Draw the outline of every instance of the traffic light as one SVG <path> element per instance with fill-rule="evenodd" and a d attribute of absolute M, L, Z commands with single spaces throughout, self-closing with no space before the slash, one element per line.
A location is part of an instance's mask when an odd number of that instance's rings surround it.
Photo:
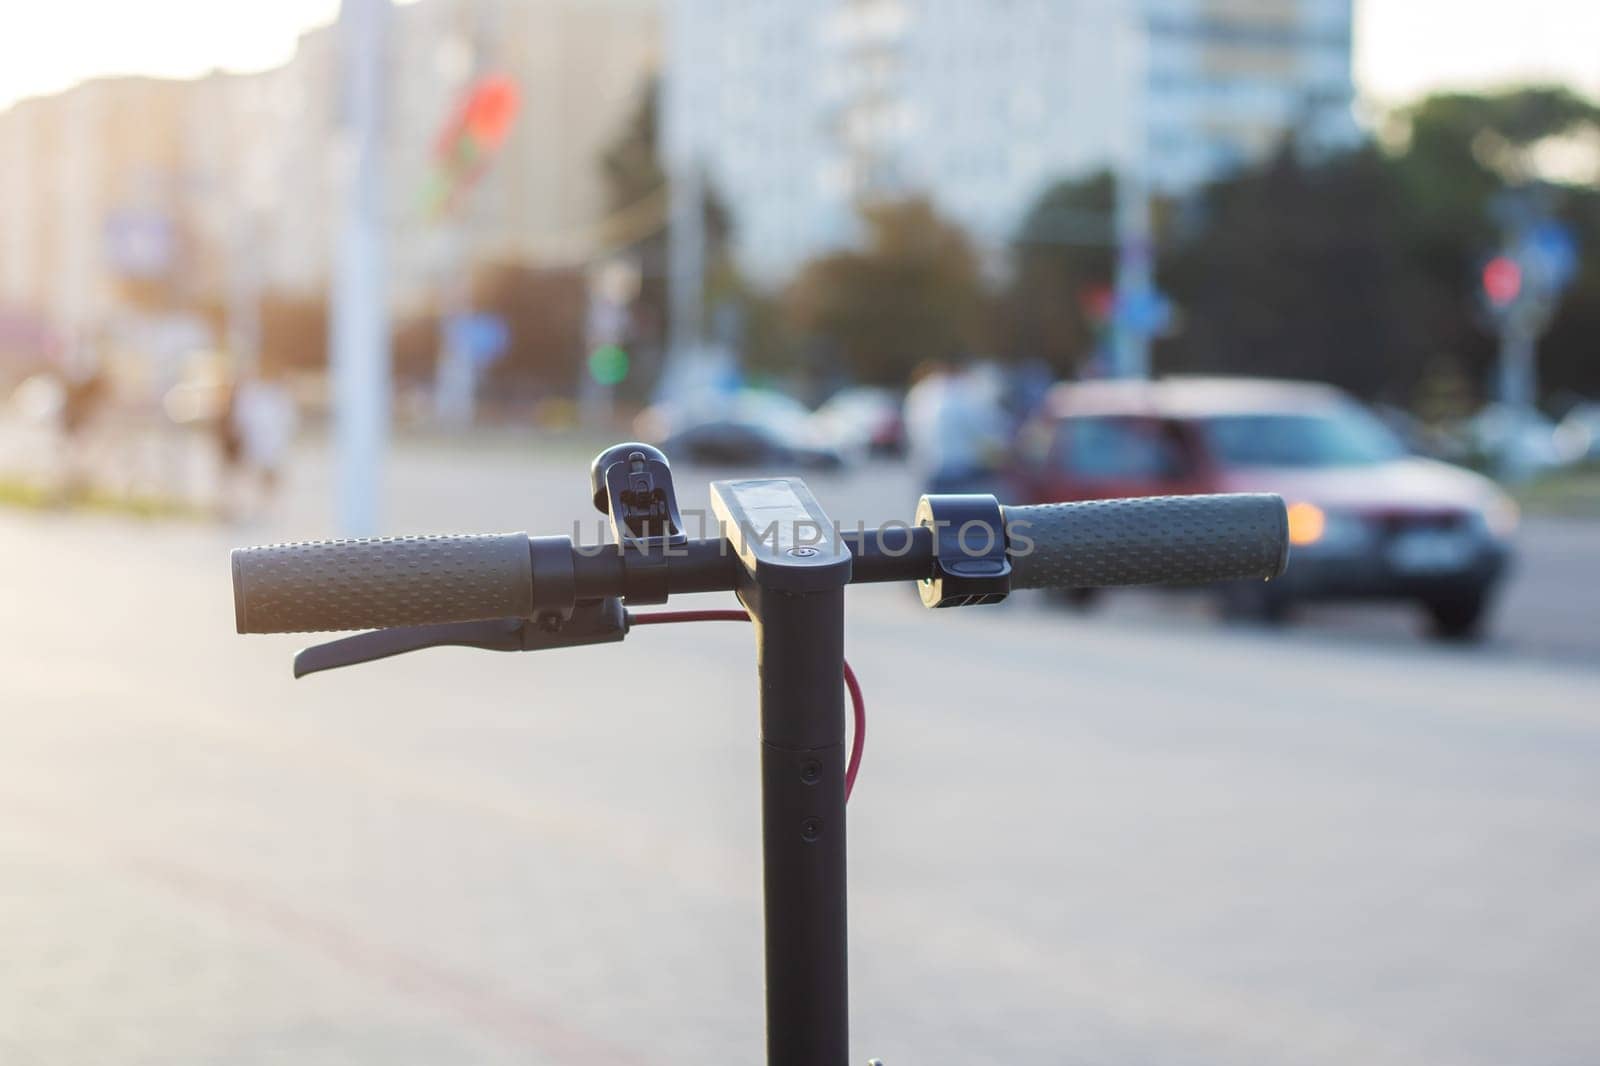
<path fill-rule="evenodd" d="M 509 78 L 502 76 L 488 76 L 478 82 L 467 101 L 461 123 L 466 135 L 470 137 L 479 152 L 497 149 L 504 142 L 518 109 L 519 95 L 516 86 Z"/>
<path fill-rule="evenodd" d="M 1483 267 L 1482 282 L 1484 294 L 1494 308 L 1503 309 L 1516 301 L 1522 289 L 1523 280 L 1521 266 L 1513 259 L 1506 256 L 1496 256 Z"/>
<path fill-rule="evenodd" d="M 600 384 L 609 386 L 619 384 L 628 376 L 630 360 L 625 349 L 616 344 L 601 345 L 589 354 L 587 361 L 589 373 L 593 380 Z"/>
<path fill-rule="evenodd" d="M 488 75 L 475 82 L 461 104 L 443 127 L 435 145 L 436 164 L 424 190 L 425 205 L 431 215 L 448 212 L 458 198 L 478 180 L 508 136 L 520 105 L 520 95 L 515 82 L 502 75 Z"/>

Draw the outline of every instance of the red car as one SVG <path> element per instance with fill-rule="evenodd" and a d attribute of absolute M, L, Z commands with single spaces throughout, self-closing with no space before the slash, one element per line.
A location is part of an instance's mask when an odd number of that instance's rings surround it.
<path fill-rule="evenodd" d="M 1253 379 L 1168 378 L 1150 382 L 1100 382 L 1057 385 L 1018 437 L 1013 484 L 1026 503 L 1148 495 L 1226 492 L 1276 492 L 1288 502 L 1292 548 L 1288 572 L 1277 581 L 1219 588 L 1225 613 L 1267 621 L 1281 621 L 1297 601 L 1343 599 L 1405 600 L 1420 604 L 1438 637 L 1463 640 L 1478 634 L 1509 560 L 1517 507 L 1492 481 L 1470 471 L 1411 454 L 1375 415 L 1329 386 Z"/>

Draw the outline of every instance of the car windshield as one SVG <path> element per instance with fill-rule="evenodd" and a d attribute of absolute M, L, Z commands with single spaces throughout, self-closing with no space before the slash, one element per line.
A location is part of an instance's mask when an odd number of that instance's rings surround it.
<path fill-rule="evenodd" d="M 1398 438 L 1374 418 L 1359 411 L 1346 411 L 1328 414 L 1249 414 L 1217 416 L 1201 420 L 1202 431 L 1213 455 L 1225 466 L 1325 467 L 1370 465 L 1399 458 L 1406 453 Z"/>

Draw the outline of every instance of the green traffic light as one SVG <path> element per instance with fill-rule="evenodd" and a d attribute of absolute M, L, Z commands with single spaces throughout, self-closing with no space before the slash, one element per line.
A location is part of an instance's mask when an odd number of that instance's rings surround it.
<path fill-rule="evenodd" d="M 625 379 L 629 371 L 629 355 L 622 347 L 615 345 L 604 345 L 594 350 L 589 356 L 587 362 L 590 375 L 598 383 L 604 385 L 617 385 Z"/>

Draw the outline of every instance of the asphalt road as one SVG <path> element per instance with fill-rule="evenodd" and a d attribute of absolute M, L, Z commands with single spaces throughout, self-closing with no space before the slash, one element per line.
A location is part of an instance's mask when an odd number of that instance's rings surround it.
<path fill-rule="evenodd" d="M 734 626 L 641 629 L 625 643 L 535 658 L 445 649 L 294 683 L 287 660 L 300 639 L 234 636 L 224 549 L 233 543 L 327 533 L 323 475 L 308 468 L 280 519 L 249 531 L 4 512 L 0 528 L 0 1064 L 690 1064 L 761 1061 L 759 853 L 750 636 Z M 1591 527 L 1533 524 L 1492 644 L 1476 651 L 1427 646 L 1400 612 L 1325 612 L 1284 634 L 1219 629 L 1186 601 L 1132 596 L 1080 618 L 1023 599 L 995 609 L 924 613 L 905 589 L 852 590 L 848 650 L 867 692 L 871 738 L 851 817 L 853 1055 L 901 1066 L 936 1063 L 1590 1063 L 1600 1059 L 1600 773 L 1600 671 L 1593 665 L 1600 544 Z M 407 457 L 392 474 L 394 530 L 565 529 L 588 508 L 581 455 L 514 457 L 466 448 Z M 908 517 L 913 494 L 902 478 L 879 470 L 816 486 L 838 519 Z"/>

